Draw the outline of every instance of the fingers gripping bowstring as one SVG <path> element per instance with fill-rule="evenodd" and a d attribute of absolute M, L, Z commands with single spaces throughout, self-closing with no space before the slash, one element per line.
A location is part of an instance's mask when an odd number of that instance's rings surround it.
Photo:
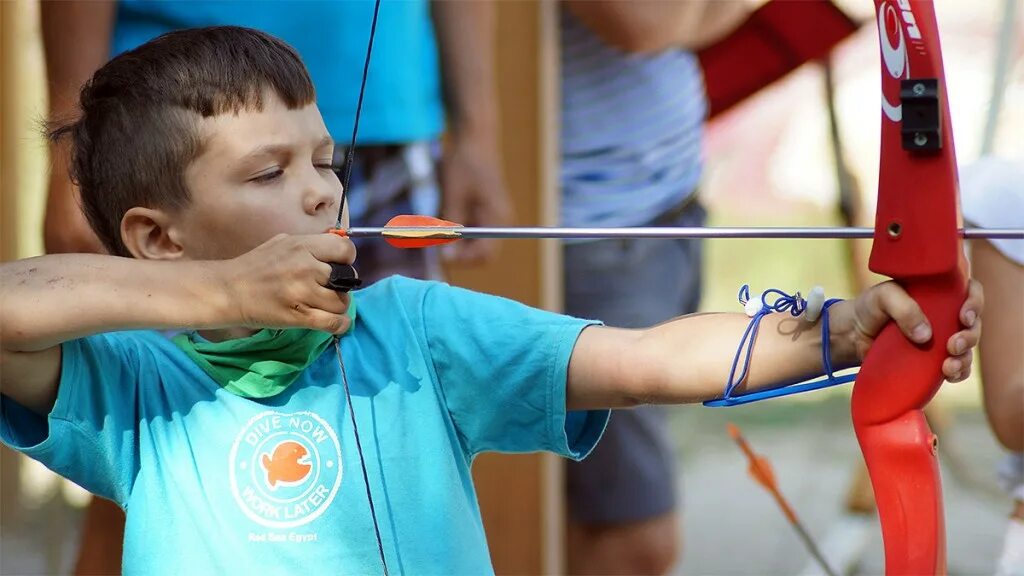
<path fill-rule="evenodd" d="M 370 514 L 372 521 L 382 569 L 384 576 L 388 576 L 389 572 L 365 461 L 359 434 L 358 427 L 341 349 L 340 336 L 336 336 L 334 342 L 346 400 L 365 488 Z M 345 194 L 349 187 L 353 164 L 361 110 L 363 102 L 381 0 L 375 0 L 373 15 L 354 119 L 352 137 L 346 153 L 342 181 L 342 191 L 340 199 L 336 228 L 341 228 L 345 204 Z"/>

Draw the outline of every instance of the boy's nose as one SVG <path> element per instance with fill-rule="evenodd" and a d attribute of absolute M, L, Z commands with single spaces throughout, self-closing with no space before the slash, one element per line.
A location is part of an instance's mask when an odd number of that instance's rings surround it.
<path fill-rule="evenodd" d="M 341 185 L 332 172 L 326 175 L 318 173 L 307 183 L 303 200 L 305 211 L 311 215 L 315 215 L 321 211 L 335 209 L 341 196 Z"/>

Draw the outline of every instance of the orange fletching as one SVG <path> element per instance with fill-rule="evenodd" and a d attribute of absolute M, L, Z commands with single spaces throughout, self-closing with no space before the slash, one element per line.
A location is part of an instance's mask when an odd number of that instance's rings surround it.
<path fill-rule="evenodd" d="M 459 238 L 405 238 L 385 237 L 385 241 L 390 245 L 397 248 L 406 249 L 412 249 L 423 248 L 451 243 Z"/>
<path fill-rule="evenodd" d="M 774 475 L 772 467 L 769 461 L 761 455 L 756 455 L 750 462 L 749 469 L 749 474 L 758 482 L 766 488 L 773 491 L 777 489 Z"/>
<path fill-rule="evenodd" d="M 390 220 L 386 225 L 387 228 L 394 227 L 461 227 L 461 224 L 434 217 L 422 215 L 397 215 Z"/>
<path fill-rule="evenodd" d="M 749 462 L 748 473 L 753 478 L 772 495 L 789 521 L 795 525 L 799 524 L 798 518 L 786 499 L 778 488 L 772 467 L 768 459 L 754 452 L 745 439 L 737 426 L 731 423 L 727 423 L 727 429 L 729 434 L 746 456 Z"/>
<path fill-rule="evenodd" d="M 830 566 L 797 516 L 795 511 L 778 488 L 771 465 L 767 458 L 754 452 L 748 444 L 737 426 L 731 423 L 727 423 L 727 429 L 729 434 L 745 454 L 749 462 L 748 473 L 771 494 L 785 516 L 801 538 L 808 549 L 827 575 L 833 576 L 837 574 Z"/>
<path fill-rule="evenodd" d="M 463 226 L 457 223 L 429 216 L 417 215 L 399 215 L 392 218 L 385 226 L 381 234 L 387 243 L 397 248 L 409 249 L 414 248 L 422 248 L 450 243 L 461 238 L 459 230 Z M 348 238 L 348 230 L 333 227 L 326 232 Z"/>
<path fill-rule="evenodd" d="M 449 243 L 459 239 L 459 235 L 456 229 L 462 227 L 460 224 L 434 217 L 421 215 L 399 215 L 392 218 L 385 226 L 385 241 L 392 246 L 405 249 L 430 247 Z M 407 231 L 387 231 L 392 228 L 420 228 L 425 230 Z M 439 229 L 434 232 L 430 231 L 431 228 Z"/>

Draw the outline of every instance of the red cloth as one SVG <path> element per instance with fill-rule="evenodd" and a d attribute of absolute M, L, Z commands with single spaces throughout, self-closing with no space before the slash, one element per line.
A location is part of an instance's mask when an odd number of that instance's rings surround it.
<path fill-rule="evenodd" d="M 808 61 L 824 58 L 834 46 L 857 30 L 860 24 L 854 21 L 829 0 L 807 0 L 801 1 L 771 0 L 753 13 L 748 20 L 727 37 L 713 45 L 697 53 L 703 69 L 709 104 L 709 117 L 714 117 L 779 79 Z"/>

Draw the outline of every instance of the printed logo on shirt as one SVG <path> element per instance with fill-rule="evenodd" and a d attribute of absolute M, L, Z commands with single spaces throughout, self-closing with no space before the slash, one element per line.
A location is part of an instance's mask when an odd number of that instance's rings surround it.
<path fill-rule="evenodd" d="M 342 475 L 342 463 L 340 445 L 335 431 L 324 419 L 312 412 L 283 413 L 274 411 L 265 411 L 253 417 L 238 433 L 229 456 L 229 480 L 235 500 L 247 516 L 261 525 L 272 528 L 293 528 L 310 522 L 324 512 L 333 500 L 340 486 Z"/>

